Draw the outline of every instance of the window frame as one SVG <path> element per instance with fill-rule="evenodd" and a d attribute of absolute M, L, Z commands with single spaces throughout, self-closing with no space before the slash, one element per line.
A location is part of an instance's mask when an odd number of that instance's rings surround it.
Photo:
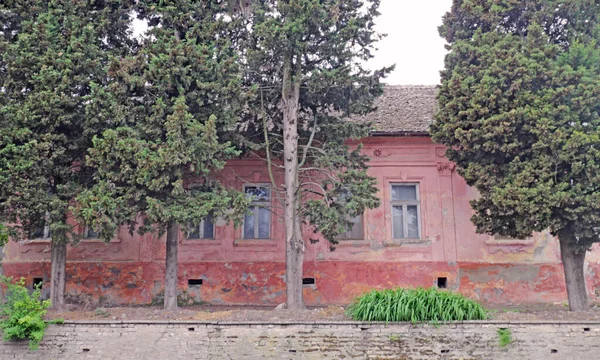
<path fill-rule="evenodd" d="M 420 187 L 420 183 L 416 182 L 390 182 L 389 186 L 390 194 L 390 212 L 392 239 L 395 240 L 417 240 L 422 238 L 422 223 L 421 206 Z M 393 200 L 393 190 L 394 186 L 402 186 L 407 187 L 414 186 L 415 188 L 416 199 L 412 200 Z M 410 206 L 416 206 L 417 210 L 417 237 L 408 237 L 408 214 L 407 207 Z M 394 230 L 394 207 L 399 207 L 402 206 L 403 224 L 403 231 L 404 237 L 395 237 Z"/>
<path fill-rule="evenodd" d="M 199 223 L 194 225 L 194 228 L 197 228 L 199 236 L 197 238 L 193 238 L 189 237 L 191 233 L 187 233 L 186 236 L 186 240 L 194 241 L 201 240 L 206 240 L 211 241 L 215 240 L 215 223 L 213 219 L 212 221 L 212 216 L 208 215 L 211 219 L 212 231 L 212 237 L 206 237 L 204 233 L 205 221 L 206 218 L 203 218 Z"/>
<path fill-rule="evenodd" d="M 364 211 L 363 213 L 355 217 L 360 219 L 359 220 L 359 221 L 353 224 L 359 224 L 361 225 L 361 229 L 359 237 L 355 237 L 347 236 L 345 236 L 351 233 L 352 233 L 352 228 L 339 235 L 335 237 L 336 240 L 341 241 L 355 241 L 364 240 L 365 238 L 365 234 Z M 346 215 L 346 219 L 350 218 L 348 217 L 350 216 Z M 350 220 L 345 220 L 348 221 Z"/>
<path fill-rule="evenodd" d="M 241 238 L 244 240 L 267 240 L 271 239 L 272 233 L 272 215 L 271 211 L 272 203 L 272 191 L 271 184 L 265 183 L 253 183 L 251 184 L 243 184 L 243 191 L 246 195 L 246 189 L 251 188 L 264 188 L 268 189 L 268 200 L 260 201 L 251 201 L 249 208 L 253 208 L 253 216 L 254 226 L 253 233 L 254 237 L 251 238 L 247 238 L 245 229 L 246 225 L 246 216 L 244 216 L 242 223 L 242 234 Z M 261 207 L 259 204 L 268 204 L 268 206 L 261 206 L 268 210 L 268 236 L 263 238 L 258 237 L 259 229 L 258 208 Z"/>

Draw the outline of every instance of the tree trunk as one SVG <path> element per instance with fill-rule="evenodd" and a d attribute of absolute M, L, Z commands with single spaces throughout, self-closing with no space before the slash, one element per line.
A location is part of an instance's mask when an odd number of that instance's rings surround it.
<path fill-rule="evenodd" d="M 65 303 L 66 275 L 67 244 L 65 241 L 51 242 L 51 271 L 50 298 L 53 308 L 60 308 L 64 307 Z"/>
<path fill-rule="evenodd" d="M 288 310 L 295 310 L 304 309 L 302 286 L 303 258 L 305 249 L 300 226 L 298 190 L 298 117 L 300 80 L 297 75 L 301 72 L 296 68 L 296 78 L 292 80 L 291 56 L 288 56 L 284 65 L 282 94 L 284 150 L 284 168 L 285 202 L 284 214 L 286 243 L 286 291 L 287 299 L 286 304 Z"/>
<path fill-rule="evenodd" d="M 563 265 L 566 283 L 569 305 L 571 311 L 584 311 L 589 309 L 589 306 L 585 281 L 584 270 L 584 263 L 587 250 L 581 247 L 574 246 L 574 240 L 572 236 L 559 234 L 559 238 L 561 253 L 561 257 Z"/>
<path fill-rule="evenodd" d="M 177 275 L 178 269 L 178 230 L 177 223 L 173 221 L 169 221 L 167 225 L 166 242 L 166 261 L 165 280 L 164 303 L 164 309 L 169 310 L 173 310 L 177 308 L 177 287 L 178 279 Z"/>

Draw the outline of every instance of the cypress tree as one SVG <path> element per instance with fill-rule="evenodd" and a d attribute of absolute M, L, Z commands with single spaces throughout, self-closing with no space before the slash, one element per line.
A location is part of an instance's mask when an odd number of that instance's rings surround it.
<path fill-rule="evenodd" d="M 143 215 L 144 223 L 136 228 L 142 234 L 149 231 L 161 235 L 166 233 L 164 309 L 177 308 L 177 274 L 178 234 L 180 225 L 187 232 L 190 224 L 197 224 L 209 216 L 237 220 L 245 213 L 249 202 L 241 192 L 225 189 L 215 177 L 215 172 L 223 168 L 227 159 L 239 155 L 239 151 L 226 139 L 239 118 L 246 95 L 241 84 L 237 54 L 231 44 L 233 25 L 224 15 L 228 8 L 217 1 L 139 1 L 136 10 L 139 18 L 148 23 L 149 29 L 137 52 L 112 62 L 108 73 L 115 79 L 111 92 L 122 111 L 116 120 L 116 126 L 95 137 L 86 164 L 99 169 L 94 177 L 97 183 L 93 188 L 79 196 L 80 207 L 78 214 L 100 231 L 101 237 L 109 239 L 120 225 L 128 225 L 134 230 L 139 215 Z"/>
<path fill-rule="evenodd" d="M 252 110 L 240 125 L 250 143 L 260 150 L 253 152 L 266 160 L 271 180 L 271 191 L 284 210 L 283 221 L 285 225 L 287 309 L 300 309 L 304 307 L 302 295 L 302 270 L 304 253 L 309 234 L 303 234 L 303 223 L 334 245 L 338 234 L 348 230 L 350 217 L 361 215 L 365 209 L 378 207 L 376 180 L 367 174 L 368 158 L 361 153 L 361 145 L 349 146 L 347 141 L 368 136 L 369 126 L 348 121 L 352 115 L 363 114 L 373 110 L 372 102 L 383 90 L 380 81 L 392 68 L 386 68 L 373 72 L 367 71 L 362 64 L 372 57 L 373 48 L 380 35 L 374 31 L 374 20 L 378 14 L 379 0 L 270 0 L 246 4 L 242 13 L 247 22 L 243 29 L 247 29 L 245 40 L 238 43 L 242 48 L 242 63 L 245 67 L 245 85 L 256 88 L 256 97 L 249 103 Z M 277 181 L 278 177 L 284 178 L 283 184 Z"/>
<path fill-rule="evenodd" d="M 115 104 L 106 90 L 109 81 L 106 70 L 110 59 L 128 51 L 133 44 L 129 41 L 128 21 L 129 1 L 6 0 L 0 4 L 0 220 L 7 224 L 10 235 L 15 240 L 40 236 L 51 237 L 51 301 L 56 307 L 64 304 L 66 275 L 65 270 L 67 244 L 81 237 L 72 223 L 68 222 L 70 202 L 93 183 L 92 175 L 94 170 L 85 164 L 84 157 L 94 134 L 110 126 Z"/>
<path fill-rule="evenodd" d="M 571 310 L 585 310 L 588 306 L 583 267 L 586 253 L 594 242 L 599 242 L 600 216 L 600 52 L 598 47 L 600 3 L 596 1 L 562 0 L 527 1 L 455 0 L 440 29 L 440 33 L 450 43 L 450 52 L 446 57 L 439 97 L 439 112 L 431 131 L 435 140 L 448 146 L 447 156 L 457 164 L 459 172 L 470 185 L 479 189 L 480 197 L 470 203 L 476 212 L 472 219 L 479 233 L 499 234 L 519 238 L 530 236 L 533 231 L 548 230 L 559 239 L 569 301 Z"/>

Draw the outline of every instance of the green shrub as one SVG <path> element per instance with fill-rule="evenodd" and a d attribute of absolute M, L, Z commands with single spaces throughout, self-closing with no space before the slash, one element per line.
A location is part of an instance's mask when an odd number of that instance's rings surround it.
<path fill-rule="evenodd" d="M 480 304 L 459 294 L 448 291 L 440 291 L 435 288 L 427 289 L 420 288 L 414 289 L 399 289 L 374 290 L 357 298 L 347 309 L 347 315 L 357 321 L 409 321 L 413 322 L 430 321 L 434 322 L 445 321 L 478 320 L 487 318 L 487 312 Z"/>
<path fill-rule="evenodd" d="M 21 279 L 13 283 L 12 278 L 2 277 L 1 280 L 6 286 L 6 294 L 5 301 L 0 304 L 0 329 L 2 330 L 4 340 L 21 339 L 29 339 L 29 348 L 33 350 L 37 349 L 39 344 L 43 337 L 48 323 L 43 318 L 47 309 L 52 303 L 48 300 L 40 300 L 41 292 L 39 288 L 34 289 L 31 295 L 25 285 L 25 280 Z"/>

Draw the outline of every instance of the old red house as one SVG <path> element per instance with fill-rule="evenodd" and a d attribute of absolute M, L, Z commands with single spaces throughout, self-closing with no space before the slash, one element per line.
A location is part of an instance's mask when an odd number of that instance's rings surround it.
<path fill-rule="evenodd" d="M 356 219 L 355 227 L 342 236 L 334 252 L 325 241 L 308 244 L 304 267 L 305 285 L 304 293 L 307 305 L 341 304 L 350 302 L 357 295 L 370 289 L 403 286 L 437 286 L 458 290 L 470 297 L 493 303 L 529 303 L 566 301 L 566 295 L 558 242 L 548 233 L 539 233 L 528 239 L 516 239 L 477 234 L 469 219 L 472 214 L 468 201 L 478 194 L 456 173 L 454 165 L 444 157 L 445 148 L 432 142 L 427 132 L 435 110 L 435 86 L 397 86 L 387 88 L 385 95 L 379 100 L 378 110 L 365 119 L 374 121 L 376 129 L 369 138 L 363 139 L 364 152 L 371 157 L 370 173 L 378 179 L 381 206 Z M 238 228 L 207 219 L 188 237 L 181 233 L 179 251 L 179 284 L 183 300 L 216 304 L 245 304 L 274 305 L 284 302 L 284 228 L 278 217 L 257 207 L 253 216 L 247 216 L 242 227 Z M 93 231 L 86 233 L 88 239 L 68 249 L 67 292 L 72 299 L 80 302 L 131 303 L 147 303 L 160 300 L 164 275 L 165 239 L 150 235 L 132 236 L 124 229 L 108 244 L 95 239 Z M 26 277 L 29 284 L 49 281 L 50 242 L 42 230 L 39 238 L 5 246 L 3 265 L 6 274 Z M 227 186 L 263 194 L 259 202 L 268 204 L 273 200 L 264 185 L 270 181 L 262 160 L 243 159 L 230 161 L 221 176 Z M 600 252 L 589 253 L 586 271 L 590 297 L 600 293 Z"/>

